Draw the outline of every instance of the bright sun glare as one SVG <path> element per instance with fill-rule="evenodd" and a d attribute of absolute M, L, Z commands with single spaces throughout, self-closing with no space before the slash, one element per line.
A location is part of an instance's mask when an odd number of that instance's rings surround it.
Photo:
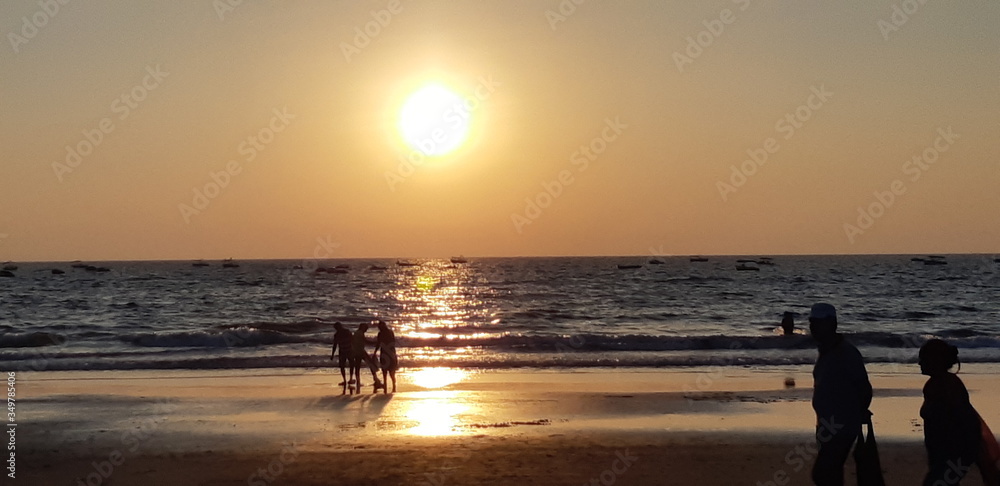
<path fill-rule="evenodd" d="M 447 154 L 460 147 L 469 134 L 470 120 L 469 112 L 465 109 L 464 100 L 461 96 L 443 85 L 434 83 L 423 87 L 409 96 L 401 109 L 399 123 L 400 134 L 409 147 L 428 156 L 439 156 Z"/>

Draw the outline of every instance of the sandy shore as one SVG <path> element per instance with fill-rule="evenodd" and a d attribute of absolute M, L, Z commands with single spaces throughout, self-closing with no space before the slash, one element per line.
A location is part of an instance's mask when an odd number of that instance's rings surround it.
<path fill-rule="evenodd" d="M 335 384 L 340 378 L 326 370 L 151 371 L 119 372 L 26 372 L 17 374 L 16 479 L 3 484 L 104 485 L 431 484 L 699 484 L 708 485 L 807 484 L 812 455 L 811 379 L 808 368 L 757 370 L 729 368 L 701 370 L 606 370 L 465 372 L 456 370 L 411 370 L 401 374 L 398 394 L 373 394 L 370 386 L 353 395 Z M 923 379 L 908 369 L 869 367 L 877 397 L 872 408 L 889 485 L 918 485 L 926 466 L 918 410 Z M 1000 429 L 1000 381 L 994 367 L 967 367 L 963 374 L 975 404 L 988 422 Z M 980 485 L 977 471 L 962 484 Z"/>

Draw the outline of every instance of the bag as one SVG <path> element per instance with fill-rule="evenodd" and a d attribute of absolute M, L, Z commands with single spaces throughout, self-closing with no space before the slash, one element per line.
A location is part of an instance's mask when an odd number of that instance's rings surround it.
<path fill-rule="evenodd" d="M 984 420 L 980 416 L 982 443 L 979 456 L 977 463 L 986 486 L 1000 486 L 1000 446 L 992 432 Z"/>
<path fill-rule="evenodd" d="M 858 486 L 885 486 L 878 450 L 871 418 L 869 417 L 867 422 L 868 430 L 868 435 L 866 439 L 863 430 L 859 433 L 856 445 L 854 449 L 854 456 L 857 473 L 857 480 Z"/>

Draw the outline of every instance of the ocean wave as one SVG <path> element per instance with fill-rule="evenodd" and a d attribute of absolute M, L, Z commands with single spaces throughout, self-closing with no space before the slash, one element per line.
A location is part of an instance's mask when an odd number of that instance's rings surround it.
<path fill-rule="evenodd" d="M 138 346 L 171 348 L 186 347 L 220 348 L 249 347 L 281 344 L 310 342 L 309 338 L 305 336 L 298 336 L 277 331 L 243 327 L 217 331 L 196 331 L 160 332 L 120 335 L 119 340 Z"/>
<path fill-rule="evenodd" d="M 65 343 L 67 339 L 63 335 L 54 333 L 44 332 L 31 332 L 29 333 L 5 333 L 0 336 L 0 348 L 40 347 L 58 345 Z"/>
<path fill-rule="evenodd" d="M 693 351 L 811 349 L 815 348 L 815 341 L 808 335 L 783 336 L 772 334 L 753 336 L 706 335 L 702 336 L 675 336 L 588 334 L 561 335 L 553 334 L 483 333 L 483 328 L 474 326 L 467 329 L 463 327 L 440 329 L 441 337 L 409 337 L 397 334 L 397 348 L 412 348 L 418 347 L 448 349 L 467 347 L 524 352 L 542 352 L 556 350 L 601 351 Z M 328 323 L 308 321 L 299 323 L 283 324 L 271 323 L 252 326 L 228 326 L 219 330 L 129 333 L 118 337 L 119 340 L 136 346 L 173 348 L 180 347 L 206 348 L 250 347 L 301 343 L 327 346 L 332 344 L 332 328 Z M 934 336 L 921 334 L 903 334 L 880 332 L 863 332 L 848 335 L 849 341 L 860 347 L 917 348 Z M 944 332 L 940 335 L 961 348 L 1000 348 L 1000 336 L 964 328 L 961 332 Z"/>
<path fill-rule="evenodd" d="M 471 369 L 508 369 L 525 368 L 548 369 L 589 368 L 677 368 L 803 366 L 815 364 L 815 350 L 808 352 L 768 353 L 662 353 L 635 352 L 629 353 L 494 353 L 482 355 L 455 354 L 440 356 L 432 356 L 404 353 L 399 358 L 401 368 L 448 367 Z M 260 356 L 239 356 L 181 357 L 162 352 L 154 356 L 124 355 L 109 357 L 47 356 L 43 359 L 19 360 L 0 355 L 0 367 L 14 371 L 185 369 L 195 370 L 301 368 L 318 369 L 334 367 L 327 353 Z M 912 365 L 916 356 L 907 356 L 901 360 L 899 355 L 873 353 L 866 356 L 866 363 L 892 364 L 897 363 Z M 963 357 L 963 363 L 1000 363 L 1000 352 Z"/>

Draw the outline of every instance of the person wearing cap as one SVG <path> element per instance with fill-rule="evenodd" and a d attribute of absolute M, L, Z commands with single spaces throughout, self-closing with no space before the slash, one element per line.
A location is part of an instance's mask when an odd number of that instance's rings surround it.
<path fill-rule="evenodd" d="M 861 433 L 862 424 L 870 420 L 869 408 L 872 398 L 872 390 L 862 356 L 858 349 L 837 332 L 837 320 L 835 307 L 826 303 L 818 303 L 812 306 L 809 317 L 810 331 L 817 344 L 819 355 L 813 370 L 814 384 L 812 404 L 817 416 L 816 434 L 818 451 L 812 472 L 813 483 L 820 486 L 832 485 L 842 486 L 844 482 L 844 465 L 856 440 Z"/>

